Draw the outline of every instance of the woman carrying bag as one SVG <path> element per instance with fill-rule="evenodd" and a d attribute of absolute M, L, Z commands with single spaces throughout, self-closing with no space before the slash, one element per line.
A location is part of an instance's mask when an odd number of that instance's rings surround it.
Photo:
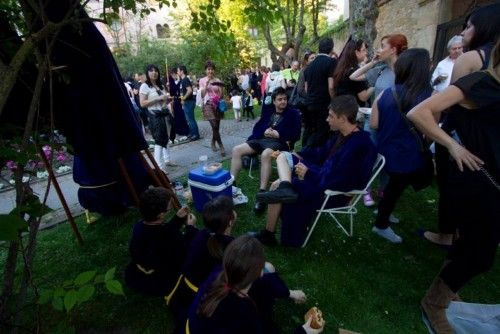
<path fill-rule="evenodd" d="M 171 121 L 173 116 L 167 106 L 168 96 L 164 86 L 161 81 L 159 68 L 155 65 L 150 64 L 146 68 L 146 82 L 142 84 L 139 91 L 140 99 L 140 104 L 142 108 L 147 108 L 148 112 L 149 127 L 154 140 L 154 157 L 161 170 L 165 170 L 166 165 L 169 163 L 168 158 L 167 146 L 169 141 L 169 135 L 171 128 Z"/>

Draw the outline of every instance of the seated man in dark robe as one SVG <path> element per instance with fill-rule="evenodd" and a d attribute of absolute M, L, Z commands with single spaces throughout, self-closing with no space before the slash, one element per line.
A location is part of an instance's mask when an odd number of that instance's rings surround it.
<path fill-rule="evenodd" d="M 274 233 L 278 219 L 281 215 L 282 225 L 281 244 L 289 246 L 299 247 L 303 242 L 309 225 L 315 212 L 321 206 L 326 189 L 345 191 L 364 188 L 370 177 L 377 153 L 368 133 L 358 128 L 356 124 L 356 118 L 358 107 L 356 100 L 351 96 L 344 95 L 334 98 L 329 107 L 329 114 L 326 120 L 334 134 L 330 140 L 321 147 L 307 148 L 298 153 L 282 152 L 277 157 L 279 180 L 272 183 L 270 191 L 257 194 L 257 200 L 269 204 L 266 228 L 255 235 L 260 241 L 267 245 L 273 245 L 277 243 Z M 351 197 L 343 196 L 334 196 L 328 206 L 333 207 L 343 206 L 349 203 Z"/>
<path fill-rule="evenodd" d="M 287 105 L 287 97 L 285 89 L 278 87 L 272 92 L 272 100 L 275 108 L 263 109 L 261 117 L 254 127 L 252 134 L 245 143 L 235 146 L 232 152 L 231 169 L 231 173 L 236 180 L 242 166 L 242 156 L 246 155 L 261 154 L 260 191 L 265 191 L 267 187 L 271 171 L 271 154 L 275 151 L 288 151 L 293 144 L 300 138 L 301 124 L 299 111 L 291 108 Z M 266 206 L 257 201 L 254 210 L 262 213 Z"/>

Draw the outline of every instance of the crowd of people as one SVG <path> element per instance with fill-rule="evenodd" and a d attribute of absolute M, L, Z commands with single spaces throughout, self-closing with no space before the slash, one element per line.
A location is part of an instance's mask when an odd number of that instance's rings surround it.
<path fill-rule="evenodd" d="M 205 230 L 194 228 L 194 218 L 186 208 L 181 208 L 170 223 L 163 222 L 170 201 L 168 192 L 157 188 L 146 191 L 141 198 L 141 210 L 144 220 L 135 225 L 130 246 L 132 259 L 127 269 L 127 284 L 138 291 L 165 297 L 175 316 L 177 333 L 272 333 L 275 325 L 270 319 L 275 298 L 290 298 L 298 303 L 306 301 L 303 292 L 288 289 L 271 264 L 265 262 L 261 245 L 272 246 L 279 244 L 274 233 L 281 217 L 281 245 L 296 247 L 302 246 L 309 225 L 327 189 L 346 191 L 365 188 L 378 154 L 385 158 L 385 165 L 378 182 L 376 219 L 371 232 L 393 244 L 404 242 L 390 224 L 398 219 L 392 213 L 408 185 L 417 191 L 430 186 L 436 169 L 439 194 L 438 233 L 422 230 L 422 236 L 429 241 L 450 248 L 446 260 L 420 303 L 424 314 L 435 333 L 454 333 L 446 317 L 446 309 L 462 287 L 473 278 L 491 268 L 500 242 L 500 146 L 500 5 L 495 4 L 477 9 L 471 13 L 461 34 L 450 39 L 447 45 L 448 56 L 431 71 L 430 51 L 420 48 L 409 48 L 406 36 L 399 34 L 384 35 L 373 58 L 367 59 L 367 42 L 350 38 L 339 57 L 333 56 L 333 39 L 325 38 L 319 41 L 318 53 L 306 52 L 302 65 L 294 61 L 287 70 L 274 63 L 271 70 L 253 73 L 249 70 L 237 77 L 231 90 L 235 120 L 240 121 L 247 106 L 245 98 L 257 98 L 262 107 L 261 115 L 247 141 L 232 148 L 231 171 L 237 184 L 243 156 L 259 154 L 261 158 L 260 186 L 254 209 L 257 213 L 267 211 L 266 226 L 260 231 L 234 239 L 230 234 L 237 218 L 230 198 L 218 197 L 206 204 L 202 213 Z M 146 72 L 146 80 L 139 89 L 140 106 L 148 109 L 150 129 L 155 140 L 155 158 L 166 160 L 164 136 L 170 131 L 161 111 L 169 100 L 159 79 L 159 70 L 153 66 Z M 198 92 L 204 117 L 212 127 L 212 149 L 225 155 L 219 129 L 224 85 L 215 75 L 215 65 L 207 61 L 205 78 L 200 79 Z M 327 205 L 334 207 L 347 205 L 352 197 L 338 195 Z M 185 101 L 195 92 L 185 80 L 180 97 L 186 111 Z M 309 320 L 297 332 L 318 333 L 323 329 L 313 329 Z M 375 203 L 371 189 L 364 197 L 365 205 L 372 207 Z M 269 185 L 273 162 L 277 165 L 278 179 Z M 183 222 L 188 225 L 185 235 L 178 232 Z M 180 77 L 186 78 L 186 68 L 179 68 Z M 302 148 L 296 151 L 295 144 L 301 140 Z"/>

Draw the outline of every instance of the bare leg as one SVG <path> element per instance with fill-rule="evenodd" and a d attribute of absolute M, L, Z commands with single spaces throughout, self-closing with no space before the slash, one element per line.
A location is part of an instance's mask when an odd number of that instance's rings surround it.
<path fill-rule="evenodd" d="M 272 164 L 272 160 L 271 155 L 274 151 L 271 149 L 266 149 L 262 152 L 261 159 L 260 181 L 260 189 L 266 189 L 268 184 L 271 172 Z"/>
<path fill-rule="evenodd" d="M 277 163 L 278 173 L 280 181 L 286 181 L 291 182 L 292 171 L 284 154 L 280 154 L 277 159 Z"/>
<path fill-rule="evenodd" d="M 282 208 L 282 204 L 280 203 L 276 203 L 278 204 L 270 204 L 268 205 L 268 209 L 266 223 L 266 230 L 271 232 L 275 232 L 276 227 L 280 213 Z"/>
<path fill-rule="evenodd" d="M 234 147 L 232 151 L 231 166 L 231 175 L 233 175 L 235 179 L 236 179 L 240 171 L 242 166 L 242 162 L 241 159 L 243 155 L 250 155 L 256 153 L 247 143 L 243 143 Z"/>

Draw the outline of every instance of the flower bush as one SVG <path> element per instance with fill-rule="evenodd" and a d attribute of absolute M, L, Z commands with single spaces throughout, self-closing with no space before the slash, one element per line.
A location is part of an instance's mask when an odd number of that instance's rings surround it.
<path fill-rule="evenodd" d="M 60 174 L 68 172 L 72 169 L 69 165 L 71 162 L 71 156 L 67 153 L 67 149 L 64 145 L 59 148 L 55 148 L 49 145 L 44 145 L 42 148 L 43 153 L 47 159 L 51 162 L 53 170 L 56 174 Z M 29 182 L 31 176 L 35 177 L 38 179 L 45 179 L 49 177 L 49 173 L 46 169 L 45 164 L 38 153 L 34 156 L 39 158 L 32 159 L 25 163 L 24 166 L 25 175 L 23 176 L 22 183 Z M 14 177 L 14 173 L 18 167 L 18 163 L 13 160 L 8 160 L 2 170 L 2 178 L 11 185 L 15 185 Z M 1 183 L 0 190 L 6 185 Z"/>

